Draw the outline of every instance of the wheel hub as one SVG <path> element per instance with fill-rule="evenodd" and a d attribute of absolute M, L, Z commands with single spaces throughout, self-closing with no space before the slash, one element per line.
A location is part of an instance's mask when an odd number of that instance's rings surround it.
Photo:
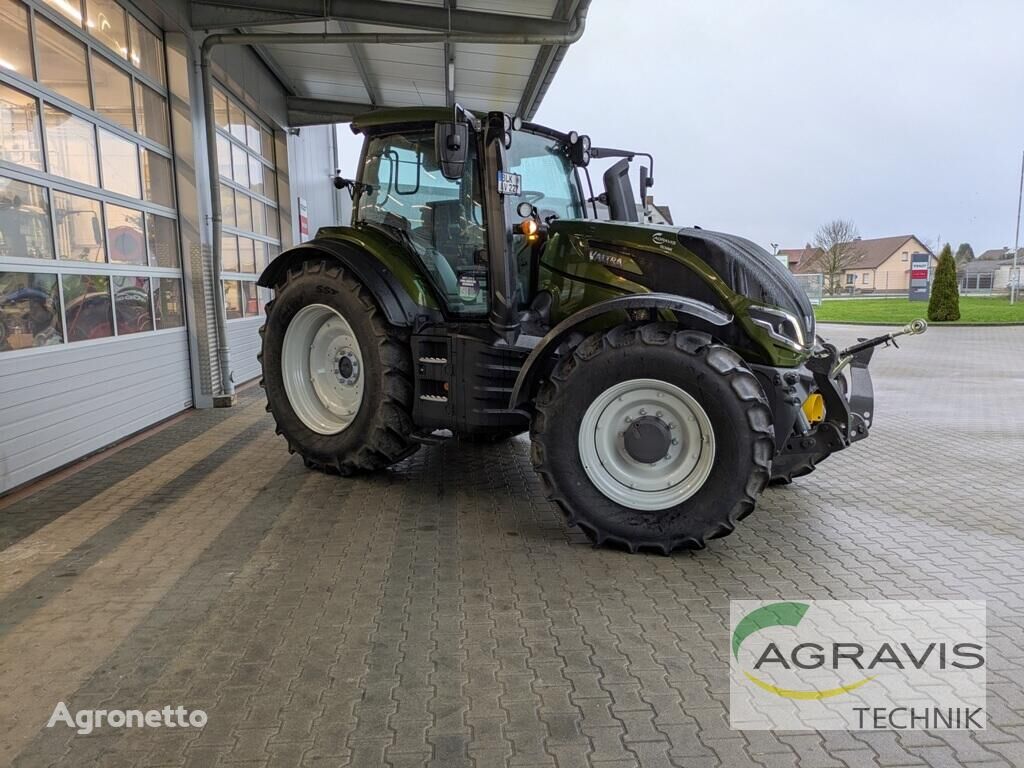
<path fill-rule="evenodd" d="M 629 424 L 624 433 L 623 440 L 625 452 L 636 461 L 645 464 L 653 464 L 665 458 L 668 454 L 671 444 L 672 436 L 668 425 L 658 417 L 645 415 Z"/>
<path fill-rule="evenodd" d="M 355 384 L 359 376 L 359 360 L 351 350 L 345 350 L 339 356 L 337 363 L 337 370 L 339 382 L 344 385 L 351 386 Z"/>

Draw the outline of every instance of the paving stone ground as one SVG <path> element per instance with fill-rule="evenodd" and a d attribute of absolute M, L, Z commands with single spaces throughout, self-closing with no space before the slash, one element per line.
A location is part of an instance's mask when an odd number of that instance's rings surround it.
<path fill-rule="evenodd" d="M 344 480 L 307 471 L 275 435 L 258 390 L 247 390 L 234 410 L 200 412 L 0 512 L 0 765 L 31 766 L 503 766 L 530 768 L 701 766 L 1022 766 L 1024 753 L 1024 328 L 942 328 L 875 355 L 877 421 L 872 436 L 788 488 L 770 490 L 736 533 L 702 551 L 662 557 L 591 548 L 544 499 L 523 437 L 498 446 L 445 444 L 373 476 Z M 741 732 L 728 729 L 728 600 L 776 598 L 967 598 L 988 600 L 989 726 L 983 732 Z M 210 718 L 204 729 L 98 729 L 88 736 L 45 725 L 58 701 L 77 709 L 202 708 Z M 870 330 L 834 327 L 824 331 L 844 343 Z"/>

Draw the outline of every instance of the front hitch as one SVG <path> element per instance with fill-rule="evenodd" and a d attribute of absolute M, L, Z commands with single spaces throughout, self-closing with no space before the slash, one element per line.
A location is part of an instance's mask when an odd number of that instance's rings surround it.
<path fill-rule="evenodd" d="M 868 367 L 876 347 L 884 345 L 898 346 L 894 340 L 901 335 L 915 335 L 925 332 L 928 324 L 923 320 L 915 320 L 900 331 L 862 340 L 842 350 L 829 343 L 822 343 L 805 365 L 813 378 L 813 384 L 807 388 L 808 394 L 819 394 L 824 402 L 824 420 L 812 425 L 801 411 L 797 413 L 791 436 L 782 444 L 778 458 L 805 455 L 820 458 L 867 437 L 873 422 L 874 410 L 874 397 L 872 380 Z M 842 374 L 849 367 L 849 382 Z"/>

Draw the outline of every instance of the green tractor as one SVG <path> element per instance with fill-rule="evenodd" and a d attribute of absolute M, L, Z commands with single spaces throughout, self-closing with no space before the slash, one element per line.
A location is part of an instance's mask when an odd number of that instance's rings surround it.
<path fill-rule="evenodd" d="M 279 431 L 310 468 L 345 475 L 384 468 L 450 435 L 470 441 L 495 441 L 530 431 L 532 461 L 549 496 L 594 542 L 666 552 L 730 533 L 771 481 L 788 482 L 832 453 L 866 437 L 873 418 L 873 394 L 867 366 L 879 336 L 842 352 L 815 337 L 813 309 L 799 285 L 773 256 L 746 239 L 706 230 L 642 224 L 629 177 L 629 163 L 640 155 L 651 159 L 640 171 L 641 201 L 652 183 L 653 158 L 644 153 L 591 146 L 589 137 L 522 122 L 498 111 L 479 116 L 458 107 L 378 110 L 357 118 L 351 128 L 365 137 L 357 179 L 335 179 L 353 198 L 352 225 L 321 228 L 314 239 L 279 255 L 258 280 L 275 291 L 262 333 L 263 385 Z M 595 197 L 587 167 L 592 157 L 617 159 L 603 175 L 604 191 Z M 599 202 L 611 220 L 597 218 Z"/>

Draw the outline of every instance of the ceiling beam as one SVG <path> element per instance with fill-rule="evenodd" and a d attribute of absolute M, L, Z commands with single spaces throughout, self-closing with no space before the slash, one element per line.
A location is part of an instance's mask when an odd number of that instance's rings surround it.
<path fill-rule="evenodd" d="M 375 109 L 374 105 L 338 101 L 326 99 L 319 99 L 289 96 L 287 100 L 288 127 L 297 127 L 345 122 L 350 122 L 354 117 Z"/>
<path fill-rule="evenodd" d="M 386 0 L 289 0 L 285 11 L 280 0 L 191 0 L 191 21 L 194 28 L 203 30 L 291 23 L 328 19 L 393 27 L 456 33 L 502 33 L 532 35 L 558 35 L 571 33 L 571 19 L 557 20 L 416 4 Z"/>
<path fill-rule="evenodd" d="M 365 60 L 364 46 L 353 42 L 347 46 L 370 104 L 376 106 L 381 104 L 381 99 L 376 84 L 373 80 Z M 343 21 L 336 21 L 338 30 L 343 33 L 352 33 L 353 31 L 348 23 Z"/>

